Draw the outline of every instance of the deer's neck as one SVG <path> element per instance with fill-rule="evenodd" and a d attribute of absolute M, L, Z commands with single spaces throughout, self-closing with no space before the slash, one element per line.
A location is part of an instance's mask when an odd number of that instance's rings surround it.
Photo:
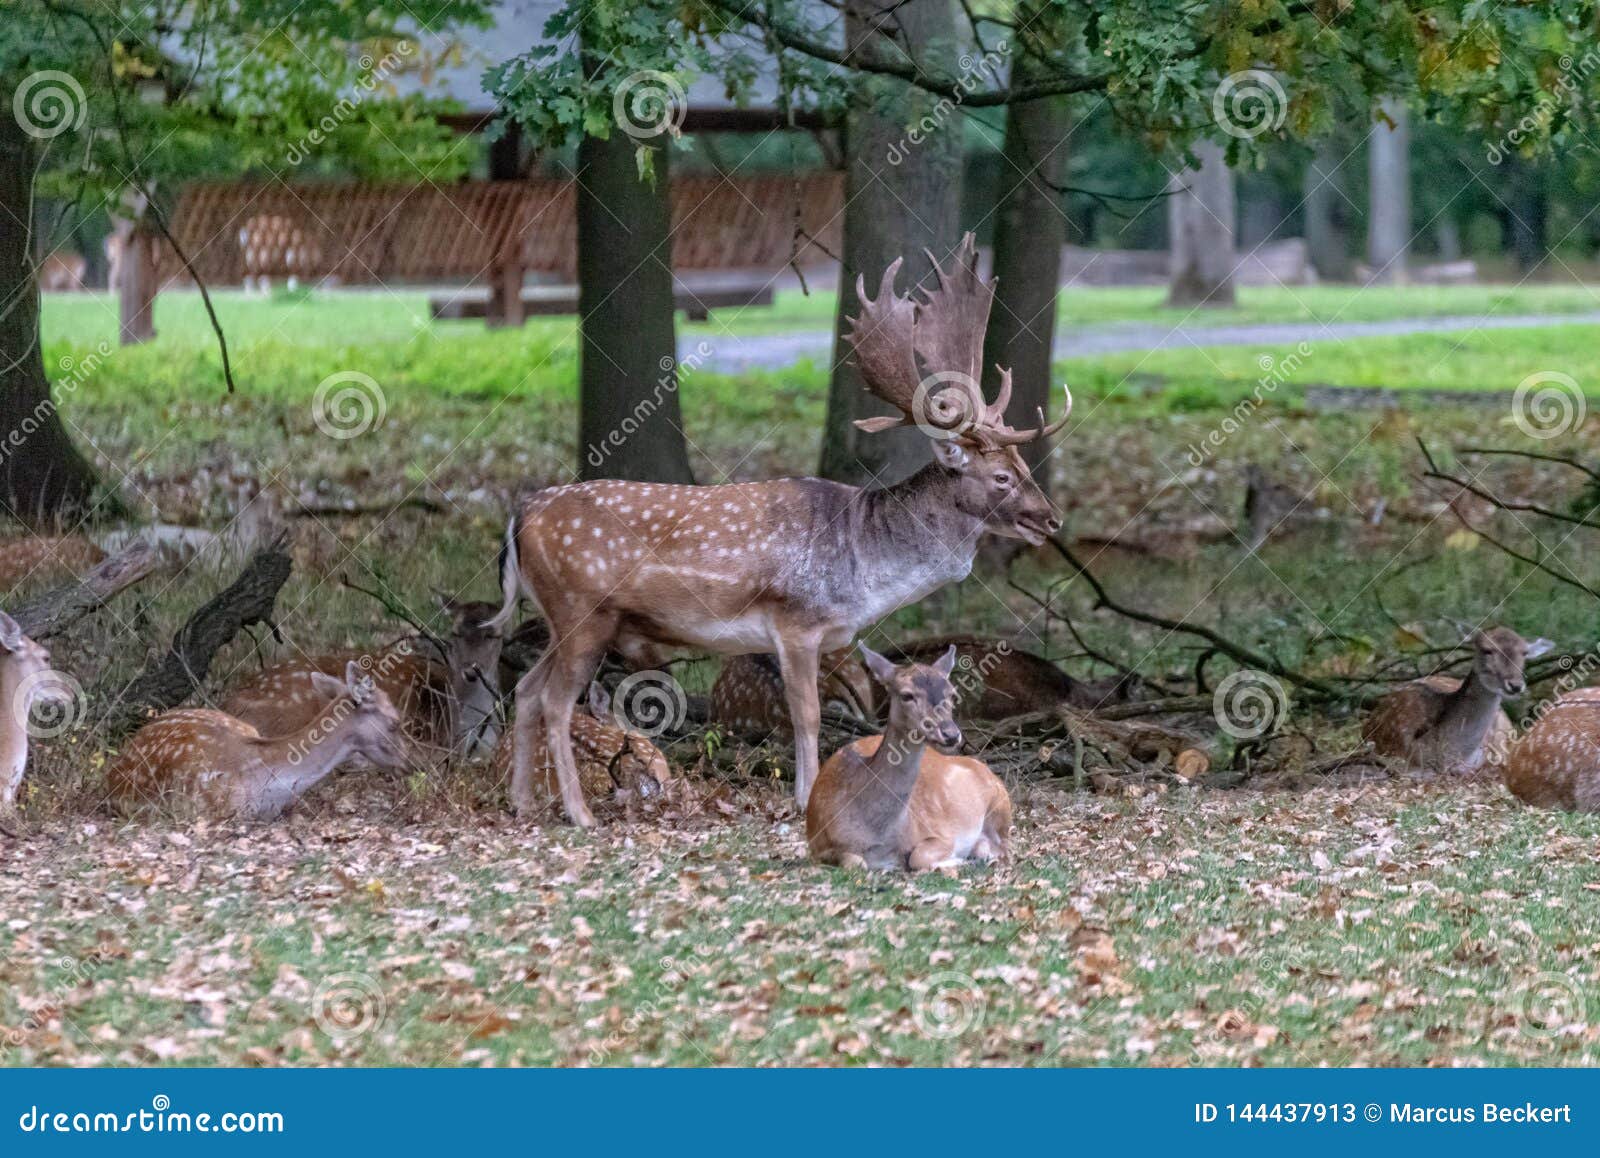
<path fill-rule="evenodd" d="M 254 811 L 282 810 L 346 761 L 354 751 L 354 742 L 347 724 L 322 717 L 301 731 L 282 738 L 262 739 L 252 742 L 253 766 L 243 771 L 244 787 Z"/>
<path fill-rule="evenodd" d="M 454 720 L 452 743 L 457 751 L 469 756 L 478 751 L 492 750 L 498 738 L 499 730 L 496 714 L 498 699 L 498 681 L 489 673 L 456 670 L 452 668 L 451 686 Z"/>
<path fill-rule="evenodd" d="M 879 618 L 969 574 L 985 521 L 958 509 L 954 500 L 958 477 L 935 463 L 892 486 L 861 491 L 850 530 L 862 594 L 869 620 Z"/>
<path fill-rule="evenodd" d="M 891 724 L 877 749 L 866 763 L 865 775 L 856 790 L 855 802 L 859 816 L 872 832 L 889 833 L 905 821 L 911 796 L 919 777 L 926 745 L 914 735 Z"/>
<path fill-rule="evenodd" d="M 1460 687 L 1446 698 L 1437 729 L 1440 738 L 1460 750 L 1460 755 L 1469 755 L 1478 748 L 1489 731 L 1500 708 L 1501 698 L 1499 694 L 1486 688 L 1475 673 L 1469 673 Z"/>
<path fill-rule="evenodd" d="M 16 790 L 25 769 L 28 757 L 27 704 L 21 703 L 18 696 L 19 678 L 8 666 L 0 667 L 0 803 L 9 804 L 13 802 Z"/>

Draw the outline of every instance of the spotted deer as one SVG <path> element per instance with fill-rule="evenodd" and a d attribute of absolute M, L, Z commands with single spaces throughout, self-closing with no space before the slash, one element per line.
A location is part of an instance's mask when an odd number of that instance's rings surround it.
<path fill-rule="evenodd" d="M 933 462 L 893 485 L 861 488 L 813 478 L 705 486 L 595 480 L 546 489 L 524 498 L 508 524 L 501 566 L 504 603 L 494 625 L 508 624 L 522 592 L 536 600 L 551 628 L 551 646 L 518 684 L 512 801 L 519 812 L 532 806 L 534 732 L 542 726 L 567 816 L 578 825 L 595 823 L 580 790 L 568 729 L 575 701 L 610 647 L 637 667 L 653 667 L 674 651 L 776 654 L 795 737 L 795 794 L 803 810 L 817 772 L 819 654 L 847 646 L 861 629 L 969 573 L 980 538 L 988 532 L 1039 544 L 1061 524 L 1017 449 L 1057 432 L 1071 413 L 1070 391 L 1060 420 L 1024 430 L 1006 424 L 1010 371 L 1002 371 L 998 398 L 989 405 L 979 386 L 981 351 L 994 289 L 977 275 L 975 243 L 966 236 L 949 271 L 935 264 L 936 285 L 915 299 L 895 292 L 900 259 L 885 269 L 876 300 L 857 279 L 859 310 L 846 336 L 866 387 L 900 414 L 857 421 L 867 433 L 916 424 L 929 437 Z"/>
<path fill-rule="evenodd" d="M 1504 768 L 1504 783 L 1511 793 L 1526 804 L 1589 812 L 1600 811 L 1600 688 L 1581 688 L 1569 691 L 1542 709 L 1542 715 L 1510 749 Z"/>
<path fill-rule="evenodd" d="M 25 536 L 0 541 L 0 591 L 10 591 L 27 581 L 53 580 L 82 574 L 104 560 L 105 552 L 89 540 L 80 535 L 59 536 Z"/>
<path fill-rule="evenodd" d="M 1471 772 L 1501 761 L 1512 727 L 1501 708 L 1503 699 L 1520 697 L 1525 690 L 1524 661 L 1542 655 L 1553 645 L 1547 640 L 1527 641 L 1506 627 L 1475 631 L 1470 638 L 1474 656 L 1473 668 L 1465 680 L 1435 675 L 1399 687 L 1379 700 L 1364 724 L 1363 736 L 1379 754 L 1403 759 L 1412 768 L 1451 773 Z"/>
<path fill-rule="evenodd" d="M 448 752 L 468 758 L 492 752 L 500 730 L 498 721 L 500 632 L 482 623 L 496 608 L 488 603 L 460 602 L 441 596 L 442 607 L 452 618 L 452 632 L 445 641 L 426 637 L 410 638 L 375 654 L 350 650 L 275 663 L 230 692 L 221 709 L 271 736 L 301 729 L 323 712 L 327 700 L 314 675 L 339 676 L 351 662 L 369 674 L 400 711 L 415 760 L 425 761 Z"/>
<path fill-rule="evenodd" d="M 408 760 L 401 717 L 391 700 L 354 661 L 338 679 L 315 671 L 308 676 L 322 699 L 323 709 L 306 726 L 284 733 L 267 735 L 240 718 L 212 709 L 180 709 L 166 712 L 140 727 L 108 769 L 107 784 L 112 801 L 125 813 L 170 801 L 184 801 L 210 816 L 246 820 L 274 820 L 325 777 L 356 756 L 379 768 L 400 768 Z"/>
<path fill-rule="evenodd" d="M 33 707 L 40 702 L 65 702 L 71 698 L 70 684 L 51 667 L 50 654 L 45 647 L 24 634 L 19 623 L 0 610 L 0 775 L 5 776 L 0 786 L 0 830 L 15 827 L 17 797 L 29 758 L 28 720 Z"/>
<path fill-rule="evenodd" d="M 861 650 L 871 673 L 887 693 L 888 721 L 883 735 L 859 739 L 833 755 L 821 769 L 806 814 L 808 847 L 817 861 L 849 868 L 925 870 L 973 861 L 990 861 L 1003 854 L 1011 830 L 1012 808 L 1006 788 L 987 766 L 976 759 L 946 755 L 928 746 L 958 747 L 963 736 L 952 715 L 956 695 L 950 679 L 958 654 L 952 645 L 936 663 L 898 666 L 862 645 Z"/>
<path fill-rule="evenodd" d="M 956 711 L 958 721 L 995 720 L 1065 705 L 1089 711 L 1139 698 L 1142 690 L 1139 678 L 1132 674 L 1085 681 L 1074 678 L 1048 659 L 1014 646 L 1006 639 L 965 635 L 950 635 L 912 642 L 884 652 L 894 662 L 930 663 L 951 646 L 957 650 L 958 668 L 955 679 L 959 697 Z"/>
<path fill-rule="evenodd" d="M 597 681 L 589 686 L 587 711 L 574 711 L 571 722 L 570 736 L 584 791 L 590 795 L 604 795 L 615 790 L 617 797 L 641 799 L 666 794 L 672 783 L 671 765 L 659 748 L 644 735 L 622 728 L 612 716 L 610 695 Z M 492 768 L 498 777 L 509 780 L 513 766 L 513 732 L 503 733 L 492 757 Z M 559 799 L 559 789 L 547 760 L 535 761 L 539 775 L 536 790 L 545 801 Z"/>
<path fill-rule="evenodd" d="M 724 662 L 710 694 L 710 722 L 752 736 L 793 740 L 792 722 L 785 704 L 783 679 L 777 659 L 765 654 L 734 656 Z M 846 650 L 824 653 L 819 660 L 818 700 L 821 708 L 831 707 L 856 720 L 873 722 L 876 718 L 872 685 L 863 664 Z"/>

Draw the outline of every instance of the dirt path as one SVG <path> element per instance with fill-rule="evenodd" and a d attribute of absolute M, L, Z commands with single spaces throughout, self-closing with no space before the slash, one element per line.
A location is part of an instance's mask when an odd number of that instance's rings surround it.
<path fill-rule="evenodd" d="M 1326 324 L 1314 322 L 1172 326 L 1135 322 L 1063 329 L 1056 334 L 1055 357 L 1060 358 L 1189 347 L 1253 345 L 1283 346 L 1297 343 L 1425 333 L 1535 327 L 1574 324 L 1600 324 L 1600 311 L 1565 315 L 1447 316 Z M 703 340 L 712 350 L 700 363 L 703 368 L 720 373 L 785 367 L 804 357 L 825 364 L 831 355 L 831 335 L 825 330 L 737 337 L 697 335 L 680 340 L 680 357 L 686 357 Z"/>

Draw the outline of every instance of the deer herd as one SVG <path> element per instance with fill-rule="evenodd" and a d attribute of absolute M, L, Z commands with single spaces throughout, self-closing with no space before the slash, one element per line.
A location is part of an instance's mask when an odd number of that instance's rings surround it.
<path fill-rule="evenodd" d="M 574 825 L 596 823 L 586 797 L 611 792 L 628 801 L 672 793 L 675 781 L 667 755 L 614 711 L 597 673 L 609 655 L 640 671 L 685 653 L 726 657 L 709 699 L 710 721 L 730 730 L 793 738 L 795 795 L 814 859 L 849 868 L 925 870 L 1004 856 L 1013 820 L 1005 784 L 980 760 L 951 753 L 964 742 L 957 716 L 1004 716 L 1059 705 L 1096 706 L 1134 694 L 1127 679 L 1096 685 L 1073 680 L 1047 661 L 973 636 L 924 641 L 885 656 L 852 642 L 866 627 L 970 573 L 981 538 L 998 534 L 1038 546 L 1062 525 L 1018 449 L 1060 431 L 1071 411 L 1023 430 L 1008 424 L 1009 371 L 991 404 L 977 384 L 994 283 L 981 279 L 970 234 L 948 269 L 934 262 L 935 285 L 912 296 L 895 291 L 899 260 L 885 270 L 875 298 L 858 278 L 859 312 L 846 335 L 865 387 L 899 413 L 856 423 L 867 433 L 914 425 L 927 437 L 933 461 L 897 485 L 857 488 L 810 477 L 703 487 L 602 480 L 547 488 L 525 498 L 507 523 L 500 559 L 500 604 L 444 602 L 453 630 L 443 640 L 425 632 L 382 651 L 320 654 L 267 667 L 209 707 L 170 710 L 146 722 L 120 747 L 105 772 L 109 800 L 126 812 L 167 804 L 225 818 L 272 820 L 342 765 L 406 768 L 438 758 L 485 758 L 508 782 L 511 807 L 525 816 L 555 798 Z M 1455 773 L 1499 769 L 1510 792 L 1530 804 L 1600 811 L 1600 688 L 1560 695 L 1518 739 L 1501 704 L 1525 691 L 1524 663 L 1550 646 L 1498 627 L 1472 634 L 1473 666 L 1464 680 L 1435 676 L 1399 687 L 1374 705 L 1363 731 L 1374 750 L 1419 769 Z M 0 611 L 0 760 L 4 773 L 0 820 L 13 813 L 29 754 L 27 720 L 36 702 L 59 694 L 47 651 Z M 509 728 L 501 728 L 507 631 L 524 599 L 542 616 L 542 654 L 514 680 Z M 0 558 L 0 578 L 47 564 L 71 569 L 99 558 L 91 544 L 62 538 Z M 881 732 L 863 736 L 819 762 L 824 708 Z M 986 675 L 976 695 L 961 705 L 952 676 L 958 664 Z"/>

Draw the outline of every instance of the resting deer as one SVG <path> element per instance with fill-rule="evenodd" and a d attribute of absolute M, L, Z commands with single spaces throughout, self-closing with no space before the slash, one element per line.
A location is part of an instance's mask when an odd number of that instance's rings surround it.
<path fill-rule="evenodd" d="M 221 709 L 271 736 L 301 729 L 323 712 L 327 699 L 312 676 L 338 676 L 353 662 L 369 674 L 401 712 L 407 738 L 422 759 L 446 751 L 468 757 L 492 751 L 499 734 L 498 722 L 500 634 L 481 622 L 496 609 L 489 603 L 458 602 L 441 596 L 442 607 L 452 616 L 453 630 L 448 640 L 409 639 L 376 654 L 348 651 L 275 663 L 238 687 L 222 702 Z"/>
<path fill-rule="evenodd" d="M 26 536 L 0 541 L 0 591 L 9 591 L 29 580 L 57 579 L 66 576 L 80 575 L 105 559 L 105 552 L 89 540 L 80 535 L 61 536 Z"/>
<path fill-rule="evenodd" d="M 861 650 L 871 673 L 887 692 L 888 722 L 884 735 L 860 739 L 833 755 L 821 770 L 807 812 L 807 841 L 814 859 L 848 868 L 909 868 L 915 872 L 972 861 L 991 861 L 1003 853 L 1011 829 L 1012 807 L 1004 785 L 983 762 L 927 749 L 929 740 L 946 747 L 958 747 L 963 737 L 952 716 L 956 692 L 949 679 L 957 657 L 953 645 L 936 664 L 899 667 L 862 645 Z"/>
<path fill-rule="evenodd" d="M 324 709 L 304 727 L 283 734 L 264 736 L 256 727 L 224 712 L 210 709 L 182 709 L 166 712 L 139 728 L 107 771 L 111 799 L 125 812 L 173 798 L 188 801 L 212 816 L 250 820 L 275 819 L 310 789 L 354 756 L 382 768 L 401 768 L 407 760 L 401 717 L 391 700 L 355 662 L 348 664 L 342 679 L 312 671 L 308 677 L 322 699 Z"/>
<path fill-rule="evenodd" d="M 14 828 L 17 796 L 27 765 L 29 753 L 28 719 L 33 707 L 40 702 L 64 702 L 71 699 L 70 685 L 51 668 L 49 650 L 24 634 L 19 624 L 4 612 L 0 610 L 0 775 L 5 776 L 0 788 L 0 829 Z"/>
<path fill-rule="evenodd" d="M 992 720 L 1053 708 L 1064 704 L 1089 711 L 1138 698 L 1141 685 L 1136 674 L 1087 681 L 1075 679 L 1046 658 L 1013 646 L 1008 640 L 964 635 L 953 635 L 913 642 L 885 652 L 892 661 L 928 663 L 952 646 L 956 649 L 960 671 L 956 678 L 959 696 L 957 720 Z"/>
<path fill-rule="evenodd" d="M 868 433 L 917 424 L 929 435 L 934 461 L 910 477 L 887 487 L 859 488 L 813 478 L 699 487 L 599 480 L 551 488 L 527 496 L 509 522 L 502 558 L 503 607 L 493 624 L 509 623 L 521 591 L 534 597 L 550 626 L 552 645 L 518 684 L 512 801 L 519 811 L 532 805 L 534 730 L 542 725 L 568 817 L 584 827 L 595 822 L 581 794 L 568 731 L 574 703 L 610 647 L 639 668 L 655 666 L 671 651 L 777 655 L 795 738 L 795 796 L 803 809 L 817 771 L 819 654 L 846 646 L 862 628 L 970 573 L 979 539 L 990 532 L 1038 544 L 1061 525 L 1016 448 L 1059 431 L 1072 407 L 1057 422 L 1019 431 L 1003 419 L 1010 394 L 1009 371 L 1002 371 L 998 400 L 989 406 L 978 384 L 982 346 L 994 288 L 976 275 L 976 247 L 968 234 L 951 271 L 936 268 L 938 284 L 915 301 L 894 291 L 900 260 L 887 267 L 875 301 L 856 283 L 861 309 L 847 335 L 866 387 L 901 413 L 857 422 Z"/>
<path fill-rule="evenodd" d="M 784 700 L 784 687 L 778 661 L 771 655 L 734 656 L 724 662 L 710 695 L 710 722 L 754 736 L 793 739 L 792 722 Z M 834 651 L 819 657 L 818 699 L 820 707 L 833 707 L 856 720 L 874 721 L 876 717 L 870 680 L 863 664 L 847 651 Z"/>
<path fill-rule="evenodd" d="M 1590 812 L 1600 811 L 1600 688 L 1581 688 L 1568 692 L 1543 709 L 1544 713 L 1511 749 L 1505 762 L 1504 781 L 1508 791 L 1529 805 Z"/>
<path fill-rule="evenodd" d="M 1542 654 L 1552 646 L 1548 640 L 1527 641 L 1506 627 L 1475 631 L 1470 638 L 1474 651 L 1473 669 L 1464 681 L 1437 675 L 1402 686 L 1379 700 L 1363 726 L 1363 736 L 1379 754 L 1402 758 L 1410 767 L 1443 772 L 1471 772 L 1502 758 L 1512 728 L 1501 708 L 1502 699 L 1520 697 L 1525 690 L 1524 661 Z"/>
<path fill-rule="evenodd" d="M 574 711 L 569 732 L 585 793 L 604 794 L 614 789 L 618 795 L 645 798 L 667 793 L 672 782 L 671 765 L 659 748 L 646 737 L 618 726 L 611 714 L 611 698 L 603 686 L 597 682 L 590 684 L 587 711 Z M 512 731 L 502 735 L 492 757 L 493 770 L 501 779 L 509 779 L 513 765 Z M 556 799 L 559 791 L 547 761 L 536 761 L 543 783 L 537 786 L 544 799 Z"/>

